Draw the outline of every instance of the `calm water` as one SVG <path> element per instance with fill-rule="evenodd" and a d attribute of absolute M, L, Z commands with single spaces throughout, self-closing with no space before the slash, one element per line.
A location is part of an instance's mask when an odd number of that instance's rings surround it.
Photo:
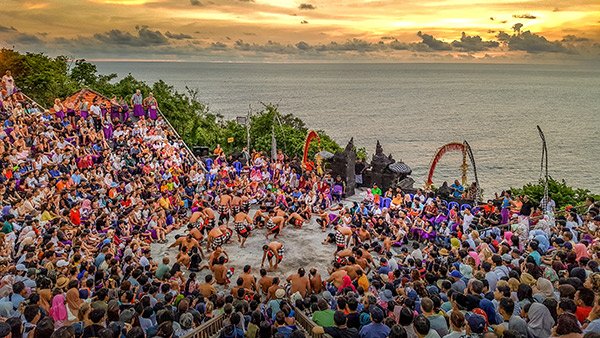
<path fill-rule="evenodd" d="M 535 126 L 539 124 L 545 132 L 549 150 L 550 173 L 553 177 L 566 179 L 569 184 L 588 188 L 600 193 L 600 178 L 598 160 L 600 149 L 600 67 L 533 65 L 431 64 L 239 64 L 217 63 L 124 63 L 97 63 L 101 73 L 115 72 L 120 75 L 131 73 L 138 78 L 152 82 L 161 79 L 183 91 L 186 86 L 199 89 L 200 96 L 212 110 L 230 118 L 246 114 L 250 104 L 255 111 L 261 108 L 260 102 L 278 103 L 281 112 L 294 114 L 303 119 L 309 127 L 324 130 L 343 146 L 353 136 L 358 147 L 366 147 L 369 153 L 374 152 L 376 140 L 381 140 L 385 152 L 403 160 L 413 168 L 413 175 L 419 186 L 424 182 L 431 161 L 437 148 L 448 142 L 467 140 L 474 150 L 480 182 L 487 195 L 511 186 L 515 187 L 540 178 L 541 143 Z M 447 154 L 438 165 L 433 183 L 460 177 L 461 154 Z"/>

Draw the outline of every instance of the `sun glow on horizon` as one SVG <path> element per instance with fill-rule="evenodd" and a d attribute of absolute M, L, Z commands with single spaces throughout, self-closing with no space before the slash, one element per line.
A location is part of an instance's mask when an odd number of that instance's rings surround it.
<path fill-rule="evenodd" d="M 431 37 L 425 49 L 421 44 L 414 52 L 468 52 L 471 56 L 504 55 L 513 50 L 501 43 L 497 49 L 479 48 L 469 45 L 455 48 L 445 45 L 461 39 L 462 32 L 471 37 L 497 41 L 499 32 L 511 34 L 530 31 L 548 40 L 530 41 L 531 46 L 518 46 L 534 53 L 547 50 L 565 52 L 565 47 L 559 45 L 565 38 L 569 44 L 587 43 L 593 48 L 600 40 L 600 2 L 592 3 L 588 0 L 572 0 L 568 2 L 552 3 L 533 0 L 353 0 L 339 3 L 322 0 L 82 0 L 75 6 L 68 0 L 51 0 L 35 1 L 27 0 L 13 5 L 0 13 L 0 38 L 7 45 L 40 45 L 44 48 L 67 54 L 79 51 L 78 46 L 98 51 L 94 56 L 102 58 L 107 51 L 97 43 L 119 46 L 127 53 L 129 49 L 146 48 L 170 59 L 180 53 L 193 56 L 199 48 L 205 54 L 222 54 L 234 47 L 234 41 L 242 40 L 259 53 L 269 53 L 274 50 L 278 57 L 285 57 L 286 49 L 275 50 L 272 45 L 294 46 L 299 42 L 305 42 L 313 46 L 359 40 L 368 44 L 397 40 L 403 43 L 421 43 L 422 37 L 416 34 L 420 31 Z M 273 42 L 269 49 L 258 46 Z M 515 24 L 522 24 L 518 31 L 513 29 Z M 156 59 L 158 55 L 148 55 L 148 59 Z M 393 50 L 403 50 L 398 44 Z M 591 50 L 590 55 L 599 55 Z"/>

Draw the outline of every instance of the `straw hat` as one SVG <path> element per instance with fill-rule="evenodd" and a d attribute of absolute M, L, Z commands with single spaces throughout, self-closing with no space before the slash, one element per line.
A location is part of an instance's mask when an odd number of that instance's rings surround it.
<path fill-rule="evenodd" d="M 526 272 L 523 272 L 520 278 L 521 283 L 531 286 L 535 285 L 536 283 L 536 281 L 532 275 Z"/>
<path fill-rule="evenodd" d="M 64 289 L 68 286 L 69 280 L 67 277 L 62 276 L 57 279 L 56 286 L 57 288 Z"/>

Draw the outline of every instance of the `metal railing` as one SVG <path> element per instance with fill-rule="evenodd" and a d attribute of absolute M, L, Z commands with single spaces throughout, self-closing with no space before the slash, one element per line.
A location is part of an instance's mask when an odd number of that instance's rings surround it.
<path fill-rule="evenodd" d="M 317 338 L 331 338 L 331 336 L 324 334 L 317 334 L 313 333 L 313 328 L 319 326 L 303 312 L 294 306 L 295 317 L 296 323 L 301 327 L 307 332 L 308 337 Z"/>
<path fill-rule="evenodd" d="M 188 153 L 195 162 L 199 164 L 204 172 L 208 172 L 203 162 L 197 158 L 193 152 L 189 147 L 184 140 L 178 133 L 176 130 L 158 107 L 157 106 L 157 110 L 162 118 L 167 124 L 173 133 L 174 133 L 184 146 Z"/>
<path fill-rule="evenodd" d="M 157 110 L 161 117 L 166 123 L 170 129 L 182 143 L 192 160 L 200 165 L 200 166 L 204 172 L 208 172 L 203 162 L 197 158 L 193 152 L 186 143 L 183 138 L 179 135 L 177 131 L 170 122 L 165 116 L 158 106 Z M 83 89 L 87 90 L 105 99 L 106 100 L 110 100 L 106 96 L 88 87 L 84 87 Z"/>
<path fill-rule="evenodd" d="M 225 314 L 221 314 L 214 318 L 213 318 L 196 328 L 190 333 L 181 338 L 208 338 L 215 337 L 223 327 L 223 323 L 225 318 Z"/>

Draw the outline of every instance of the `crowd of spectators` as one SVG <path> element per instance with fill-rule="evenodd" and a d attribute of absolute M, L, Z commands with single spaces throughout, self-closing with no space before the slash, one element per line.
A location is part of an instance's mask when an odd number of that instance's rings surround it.
<path fill-rule="evenodd" d="M 509 191 L 485 204 L 462 207 L 424 190 L 409 195 L 398 189 L 383 192 L 376 186 L 365 191 L 362 202 L 343 203 L 345 187 L 342 179 L 305 171 L 298 159 L 284 157 L 281 151 L 275 159 L 245 149 L 237 159 L 217 147 L 214 160 L 198 164 L 158 113 L 158 101 L 133 95 L 130 101 L 80 95 L 56 101 L 52 110 L 41 110 L 16 92 L 5 75 L 0 103 L 0 150 L 2 226 L 0 233 L 0 338 L 143 337 L 183 337 L 205 322 L 218 317 L 224 319 L 220 337 L 295 337 L 325 333 L 335 338 L 424 337 L 525 337 L 530 338 L 600 336 L 599 207 L 591 198 L 582 212 L 573 207 L 559 212 L 551 199 L 538 205 L 525 196 L 512 197 Z M 263 247 L 270 269 L 247 266 L 237 273 L 227 268 L 227 247 L 251 233 L 262 231 L 277 236 L 285 226 L 296 227 L 315 221 L 325 233 L 323 245 L 336 246 L 329 271 L 302 268 L 284 279 L 272 273 L 271 259 L 281 262 L 284 250 L 274 241 Z M 176 263 L 165 257 L 154 257 L 152 248 L 174 230 L 181 234 L 173 245 L 179 247 Z M 310 333 L 296 321 L 301 314 L 310 317 L 316 325 Z M 206 266 L 201 266 L 204 240 L 208 257 Z"/>

